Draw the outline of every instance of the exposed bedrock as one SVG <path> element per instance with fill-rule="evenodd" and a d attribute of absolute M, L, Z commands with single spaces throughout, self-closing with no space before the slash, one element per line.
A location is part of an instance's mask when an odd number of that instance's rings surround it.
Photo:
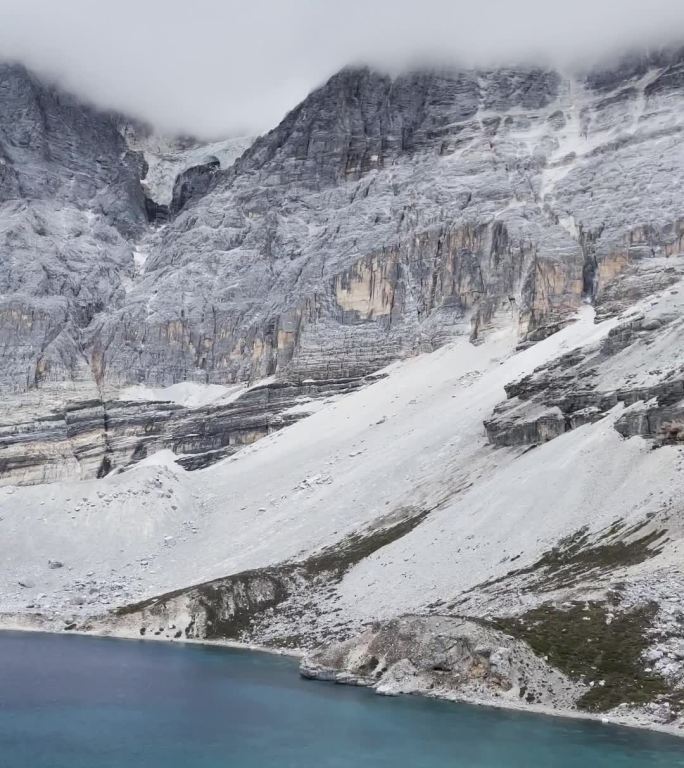
<path fill-rule="evenodd" d="M 625 437 L 639 435 L 643 437 L 656 439 L 657 444 L 672 444 L 684 442 L 684 387 L 678 402 L 672 405 L 661 404 L 659 397 L 655 404 L 640 404 L 627 410 L 617 421 L 615 425 L 616 430 Z"/>
<path fill-rule="evenodd" d="M 159 636 L 176 638 L 211 640 L 220 639 L 239 640 L 247 633 L 259 614 L 276 609 L 305 580 L 302 572 L 294 566 L 281 566 L 245 572 L 208 583 L 185 589 L 121 609 L 105 620 L 104 626 L 112 625 L 116 630 L 127 629 L 140 636 Z"/>
<path fill-rule="evenodd" d="M 643 263 L 657 263 L 650 283 L 663 289 L 678 279 L 669 262 L 682 250 L 681 195 L 671 179 L 683 177 L 681 51 L 672 51 L 581 78 L 533 67 L 477 71 L 416 72 L 393 78 L 364 68 L 340 71 L 246 150 L 185 147 L 172 197 L 153 198 L 143 153 L 154 141 L 126 129 L 126 120 L 85 107 L 16 66 L 0 68 L 0 390 L 10 411 L 17 395 L 36 404 L 32 421 L 49 423 L 49 433 L 92 431 L 81 424 L 115 421 L 120 410 L 107 406 L 124 386 L 253 382 L 272 375 L 283 381 L 359 379 L 398 358 L 434 348 L 463 333 L 477 342 L 493 328 L 513 324 L 525 346 L 559 330 L 584 302 L 593 300 L 602 316 L 613 316 L 645 294 L 639 278 Z M 75 460 L 78 466 L 105 472 L 99 450 L 119 452 L 105 426 Z M 10 467 L 33 465 L 29 440 L 15 442 Z M 552 436 L 561 428 L 554 402 L 538 428 Z M 96 402 L 95 411 L 66 404 Z M 0 423 L 15 424 L 12 413 Z"/>
<path fill-rule="evenodd" d="M 534 653 L 528 645 L 482 622 L 444 616 L 404 616 L 387 622 L 375 624 L 357 637 L 310 653 L 301 662 L 300 672 L 306 677 L 371 687 L 379 693 L 389 695 L 409 693 L 492 703 L 496 700 L 570 708 L 583 689 Z"/>
<path fill-rule="evenodd" d="M 491 417 L 484 422 L 488 438 L 493 445 L 506 446 L 540 444 L 585 424 L 601 419 L 618 405 L 625 410 L 615 421 L 615 429 L 625 437 L 639 435 L 662 443 L 683 441 L 684 391 L 684 348 L 682 338 L 684 327 L 684 292 L 682 258 L 672 258 L 665 289 L 658 273 L 654 282 L 647 288 L 649 272 L 641 272 L 641 297 L 652 296 L 651 300 L 641 305 L 644 311 L 636 310 L 619 320 L 601 343 L 570 352 L 522 379 L 504 386 L 508 399 L 496 407 Z M 622 279 L 630 284 L 637 273 L 631 272 Z"/>
<path fill-rule="evenodd" d="M 651 722 L 671 723 L 681 716 L 681 686 L 657 663 L 663 656 L 663 649 L 650 649 L 657 606 L 650 602 L 620 609 L 609 603 L 584 601 L 544 604 L 521 615 L 492 621 L 435 615 L 409 615 L 373 624 L 355 637 L 311 652 L 302 659 L 300 670 L 305 677 L 371 687 L 380 695 L 419 694 L 487 704 L 536 705 L 568 711 L 610 712 L 618 717 L 627 713 L 626 707 L 644 707 Z"/>
<path fill-rule="evenodd" d="M 534 341 L 555 331 L 587 296 L 597 299 L 633 260 L 678 249 L 680 208 L 667 181 L 679 161 L 679 121 L 669 122 L 677 93 L 667 89 L 647 97 L 647 111 L 639 112 L 645 82 L 624 82 L 613 100 L 582 83 L 564 81 L 557 74 L 534 69 L 409 75 L 394 80 L 362 69 L 339 73 L 244 153 L 231 169 L 203 175 L 210 181 L 185 197 L 179 214 L 151 249 L 143 286 L 145 303 L 133 293 L 123 312 L 104 324 L 99 336 L 109 380 L 143 374 L 155 383 L 169 383 L 181 376 L 202 376 L 215 383 L 287 371 L 314 376 L 331 357 L 346 375 L 360 375 L 392 359 L 441 342 L 457 333 L 483 333 L 499 309 L 512 310 L 523 340 Z M 640 190 L 642 179 L 655 180 L 655 197 L 616 204 L 626 171 Z M 213 280 L 215 269 L 226 276 L 225 282 Z M 190 273 L 194 284 L 181 281 Z"/>
<path fill-rule="evenodd" d="M 16 411 L 11 421 L 7 415 L 0 425 L 0 485 L 19 484 L 99 477 L 137 462 L 162 449 L 168 449 L 179 455 L 178 464 L 189 470 L 202 468 L 230 455 L 241 447 L 294 422 L 307 414 L 307 403 L 313 400 L 351 392 L 365 383 L 364 379 L 328 381 L 320 380 L 302 384 L 272 383 L 253 387 L 225 404 L 218 403 L 196 408 L 187 408 L 173 402 L 109 400 L 71 401 L 66 406 L 38 416 Z"/>

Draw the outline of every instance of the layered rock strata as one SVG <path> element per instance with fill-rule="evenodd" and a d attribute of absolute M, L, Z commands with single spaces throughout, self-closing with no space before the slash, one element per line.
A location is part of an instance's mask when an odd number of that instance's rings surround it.
<path fill-rule="evenodd" d="M 682 426 L 684 411 L 684 350 L 682 344 L 684 321 L 684 297 L 681 292 L 684 263 L 682 257 L 673 256 L 659 259 L 652 257 L 629 270 L 615 285 L 616 290 L 621 287 L 623 296 L 629 296 L 631 286 L 638 282 L 638 298 L 644 300 L 644 311 L 627 311 L 598 345 L 569 353 L 520 380 L 505 386 L 508 399 L 499 405 L 485 424 L 489 441 L 496 446 L 534 445 L 545 442 L 573 429 L 603 418 L 614 408 L 621 407 L 625 410 L 615 422 L 615 429 L 625 437 L 637 435 L 654 439 L 659 443 L 681 441 L 684 437 Z"/>
<path fill-rule="evenodd" d="M 4 266 L 0 280 L 1 392 L 44 402 L 46 420 L 68 400 L 108 402 L 127 385 L 169 386 L 178 382 L 229 384 L 272 376 L 289 382 L 359 378 L 400 357 L 435 348 L 461 334 L 480 341 L 492 328 L 513 323 L 523 344 L 533 343 L 562 327 L 583 300 L 594 301 L 602 312 L 614 314 L 642 293 L 638 278 L 622 280 L 644 261 L 672 257 L 682 250 L 681 205 L 674 179 L 682 176 L 682 51 L 672 50 L 639 57 L 580 76 L 536 68 L 411 73 L 394 78 L 362 68 L 339 72 L 230 164 L 243 147 L 239 142 L 206 146 L 179 142 L 175 194 L 157 161 L 169 148 L 130 128 L 121 117 L 101 113 L 42 83 L 20 67 L 4 65 L 0 73 L 0 252 Z M 656 278 L 663 287 L 670 278 L 666 266 Z M 551 432 L 559 414 L 549 413 L 546 421 Z"/>

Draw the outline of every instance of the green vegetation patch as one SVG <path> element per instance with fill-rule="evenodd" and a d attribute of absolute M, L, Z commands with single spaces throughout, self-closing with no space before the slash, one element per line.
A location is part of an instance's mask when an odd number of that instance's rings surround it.
<path fill-rule="evenodd" d="M 403 509 L 401 519 L 390 522 L 386 519 L 379 521 L 371 528 L 351 534 L 344 539 L 324 549 L 308 558 L 302 564 L 308 575 L 313 576 L 323 573 L 330 573 L 340 577 L 352 567 L 381 549 L 408 534 L 420 524 L 432 510 L 416 511 L 412 509 Z"/>
<path fill-rule="evenodd" d="M 497 628 L 528 643 L 537 655 L 548 658 L 548 662 L 574 680 L 594 685 L 578 700 L 578 707 L 584 710 L 598 712 L 609 710 L 623 703 L 641 705 L 663 697 L 675 704 L 674 694 L 665 678 L 654 672 L 646 672 L 642 654 L 650 644 L 648 633 L 658 609 L 656 604 L 652 603 L 620 613 L 614 613 L 604 603 L 591 602 L 587 603 L 573 603 L 571 608 L 564 610 L 545 604 L 519 617 L 497 619 L 493 623 Z"/>
<path fill-rule="evenodd" d="M 626 529 L 623 523 L 615 523 L 592 541 L 587 528 L 582 528 L 573 535 L 560 541 L 558 545 L 545 553 L 528 570 L 533 573 L 544 572 L 528 587 L 528 591 L 549 591 L 573 586 L 593 575 L 597 575 L 605 571 L 611 572 L 618 568 L 636 565 L 661 553 L 666 531 L 660 530 L 653 530 L 638 535 L 648 523 L 645 521 Z"/>
<path fill-rule="evenodd" d="M 666 531 L 654 529 L 644 532 L 650 521 L 646 520 L 627 528 L 621 520 L 596 534 L 591 534 L 586 526 L 562 539 L 530 566 L 510 571 L 505 575 L 478 585 L 477 589 L 489 587 L 520 577 L 527 579 L 522 589 L 527 592 L 549 592 L 574 586 L 605 573 L 611 574 L 616 569 L 636 565 L 660 554 L 666 541 Z"/>

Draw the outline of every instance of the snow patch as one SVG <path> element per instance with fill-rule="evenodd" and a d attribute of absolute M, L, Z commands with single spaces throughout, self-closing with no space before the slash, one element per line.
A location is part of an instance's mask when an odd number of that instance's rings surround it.
<path fill-rule="evenodd" d="M 134 272 L 136 276 L 144 274 L 145 269 L 145 265 L 148 255 L 148 254 L 140 252 L 138 249 L 134 249 L 133 253 L 134 265 Z"/>
<path fill-rule="evenodd" d="M 190 409 L 200 408 L 220 400 L 225 403 L 230 401 L 225 398 L 237 397 L 247 389 L 243 386 L 239 385 L 231 387 L 211 384 L 203 384 L 192 382 L 180 382 L 169 386 L 158 388 L 136 385 L 123 389 L 119 394 L 119 399 L 127 401 L 144 401 L 171 402 Z"/>

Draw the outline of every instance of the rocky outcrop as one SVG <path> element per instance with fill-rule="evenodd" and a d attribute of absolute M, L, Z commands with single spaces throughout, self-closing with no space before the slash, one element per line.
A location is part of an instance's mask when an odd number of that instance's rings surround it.
<path fill-rule="evenodd" d="M 632 269 L 617 282 L 613 296 L 622 287 L 627 298 L 638 275 L 640 305 L 621 316 L 600 344 L 570 352 L 522 379 L 504 386 L 508 399 L 496 407 L 491 417 L 484 422 L 489 442 L 498 446 L 533 445 L 543 443 L 571 430 L 603 418 L 614 408 L 623 406 L 624 412 L 615 422 L 615 428 L 623 437 L 639 436 L 656 439 L 660 442 L 679 442 L 684 398 L 684 369 L 681 364 L 682 346 L 682 281 L 684 266 L 681 257 L 667 257 L 640 270 Z"/>
<path fill-rule="evenodd" d="M 647 438 L 655 439 L 659 445 L 674 444 L 684 442 L 684 396 L 671 406 L 666 404 L 673 397 L 667 395 L 663 398 L 656 396 L 653 404 L 640 404 L 627 410 L 616 422 L 615 429 L 626 438 L 637 435 Z M 684 382 L 677 383 L 684 388 Z"/>
<path fill-rule="evenodd" d="M 318 650 L 304 657 L 300 667 L 301 674 L 306 677 L 371 687 L 378 693 L 389 695 L 404 694 L 419 694 L 487 703 L 503 702 L 527 704 L 542 704 L 553 707 L 570 708 L 583 689 L 539 657 L 525 644 L 481 622 L 444 616 L 404 616 L 372 627 L 353 639 Z"/>
<path fill-rule="evenodd" d="M 114 625 L 120 632 L 122 627 L 128 627 L 142 636 L 159 636 L 176 639 L 200 639 L 204 640 L 225 639 L 238 640 L 247 632 L 260 614 L 272 610 L 282 604 L 297 587 L 303 576 L 295 566 L 275 568 L 269 568 L 245 572 L 223 579 L 166 595 L 121 609 L 111 619 L 105 619 L 105 625 Z"/>
<path fill-rule="evenodd" d="M 174 216 L 182 209 L 191 198 L 205 194 L 211 186 L 212 177 L 220 168 L 220 161 L 216 158 L 210 158 L 207 162 L 201 165 L 191 167 L 179 174 L 175 181 L 172 193 L 172 198 L 169 208 L 169 215 Z"/>

